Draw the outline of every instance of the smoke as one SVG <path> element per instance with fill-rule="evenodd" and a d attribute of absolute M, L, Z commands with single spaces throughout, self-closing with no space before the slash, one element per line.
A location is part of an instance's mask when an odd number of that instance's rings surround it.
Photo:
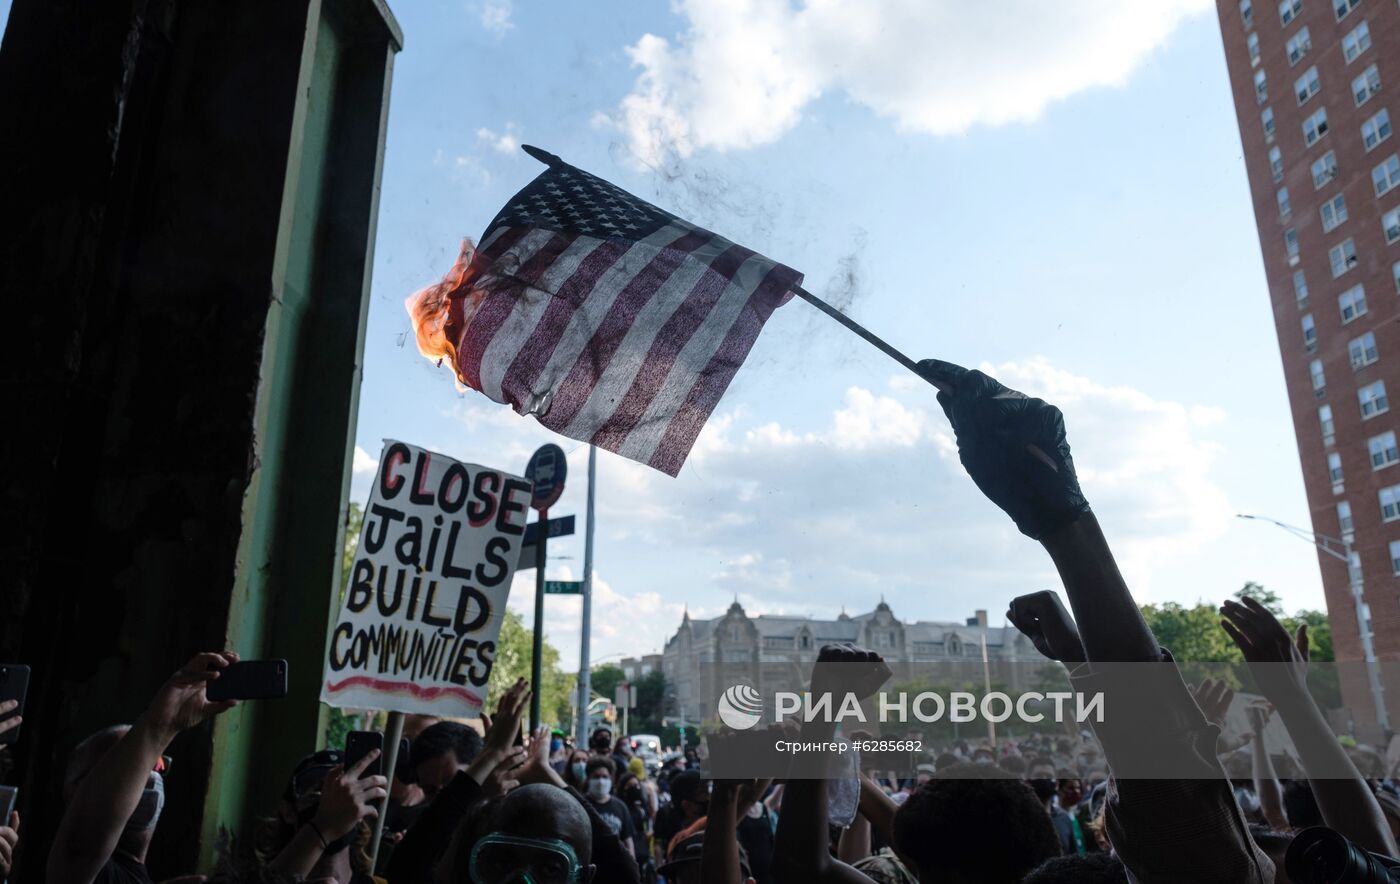
<path fill-rule="evenodd" d="M 863 254 L 868 244 L 868 234 L 864 228 L 856 228 L 852 238 L 852 250 L 837 259 L 836 268 L 822 290 L 822 298 L 842 313 L 849 313 L 851 307 L 856 300 L 865 293 L 867 277 Z"/>

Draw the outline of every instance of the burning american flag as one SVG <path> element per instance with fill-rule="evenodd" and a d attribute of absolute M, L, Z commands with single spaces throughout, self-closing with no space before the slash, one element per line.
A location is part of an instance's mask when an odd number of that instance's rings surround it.
<path fill-rule="evenodd" d="M 462 383 L 568 437 L 588 442 L 676 476 L 707 418 L 752 347 L 767 318 L 800 286 L 802 274 L 652 205 L 535 147 L 523 149 L 549 167 L 509 201 L 487 228 L 479 246 L 467 244 L 445 280 L 417 293 L 408 300 L 421 352 L 432 360 L 448 360 Z"/>

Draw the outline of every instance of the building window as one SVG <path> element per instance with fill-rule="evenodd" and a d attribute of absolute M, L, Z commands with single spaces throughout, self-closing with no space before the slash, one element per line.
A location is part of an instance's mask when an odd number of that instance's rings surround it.
<path fill-rule="evenodd" d="M 1308 289 L 1304 272 L 1302 269 L 1294 271 L 1292 276 L 1296 302 L 1298 308 L 1303 309 L 1307 307 L 1308 303 Z"/>
<path fill-rule="evenodd" d="M 1391 541 L 1389 545 L 1390 556 L 1392 560 L 1392 569 L 1393 575 L 1400 576 L 1400 541 Z"/>
<path fill-rule="evenodd" d="M 1324 445 L 1326 447 L 1330 446 L 1334 443 L 1335 437 L 1335 427 L 1332 412 L 1330 405 L 1323 405 L 1319 407 L 1318 412 Z"/>
<path fill-rule="evenodd" d="M 1306 145 L 1311 146 L 1315 144 L 1326 134 L 1328 127 L 1326 108 L 1321 108 L 1304 120 L 1302 125 Z"/>
<path fill-rule="evenodd" d="M 1371 64 L 1364 72 L 1352 81 L 1352 90 L 1355 104 L 1359 107 L 1380 91 L 1381 82 L 1377 64 Z"/>
<path fill-rule="evenodd" d="M 1400 294 L 1400 261 L 1396 261 L 1392 266 L 1392 271 L 1393 281 L 1398 294 Z"/>
<path fill-rule="evenodd" d="M 1349 502 L 1345 501 L 1339 501 L 1336 506 L 1339 526 L 1339 533 L 1344 535 L 1352 533 L 1354 529 L 1354 523 Z"/>
<path fill-rule="evenodd" d="M 1353 370 L 1358 370 L 1377 361 L 1378 353 L 1373 332 L 1368 332 L 1350 341 L 1348 347 L 1350 363 Z"/>
<path fill-rule="evenodd" d="M 1303 26 L 1297 34 L 1286 42 L 1286 47 L 1290 65 L 1294 65 L 1304 57 L 1312 48 L 1309 29 Z"/>
<path fill-rule="evenodd" d="M 1357 258 L 1353 240 L 1349 238 L 1329 250 L 1329 259 L 1331 271 L 1333 278 L 1339 277 L 1357 264 Z"/>
<path fill-rule="evenodd" d="M 1400 449 L 1397 449 L 1397 439 L 1394 431 L 1388 431 L 1368 439 L 1368 449 L 1373 470 L 1383 469 L 1400 461 Z"/>
<path fill-rule="evenodd" d="M 1324 368 L 1320 359 L 1313 359 L 1310 364 L 1310 373 L 1312 386 L 1315 394 L 1319 398 L 1325 395 L 1326 382 Z"/>
<path fill-rule="evenodd" d="M 1282 25 L 1286 26 L 1296 19 L 1302 8 L 1302 4 L 1301 0 L 1281 0 L 1278 6 L 1280 18 Z"/>
<path fill-rule="evenodd" d="M 1275 132 L 1275 127 L 1274 116 L 1271 108 L 1265 108 L 1261 113 L 1261 120 L 1266 142 L 1272 142 Z"/>
<path fill-rule="evenodd" d="M 1285 223 L 1291 219 L 1291 206 L 1287 187 L 1283 187 L 1277 191 L 1276 196 L 1279 214 L 1281 222 Z"/>
<path fill-rule="evenodd" d="M 1383 109 L 1362 124 L 1361 133 L 1366 150 L 1369 151 L 1389 138 L 1391 134 L 1391 126 L 1387 109 Z"/>
<path fill-rule="evenodd" d="M 1339 21 L 1348 15 L 1354 9 L 1358 6 L 1361 0 L 1333 0 L 1335 18 Z"/>
<path fill-rule="evenodd" d="M 1312 66 L 1295 81 L 1295 94 L 1299 106 L 1305 103 L 1320 91 L 1320 80 L 1315 66 Z M 1258 85 L 1258 79 L 1256 75 L 1256 85 Z"/>
<path fill-rule="evenodd" d="M 1324 233 L 1330 232 L 1347 220 L 1348 215 L 1344 195 L 1339 194 L 1321 205 L 1319 209 Z"/>
<path fill-rule="evenodd" d="M 1305 348 L 1308 352 L 1312 352 L 1316 346 L 1316 334 L 1315 325 L 1311 314 L 1306 314 L 1301 318 L 1301 323 Z"/>
<path fill-rule="evenodd" d="M 1380 197 L 1400 184 L 1400 156 L 1393 154 L 1374 168 L 1372 174 L 1373 186 L 1376 196 Z"/>
<path fill-rule="evenodd" d="M 1340 455 L 1336 452 L 1330 452 L 1327 456 L 1327 460 L 1329 477 L 1333 485 L 1333 494 L 1341 493 L 1344 487 L 1344 478 Z"/>
<path fill-rule="evenodd" d="M 1371 46 L 1371 39 L 1367 22 L 1363 20 L 1351 31 L 1344 36 L 1342 42 L 1344 57 L 1348 63 L 1352 62 Z"/>
<path fill-rule="evenodd" d="M 1268 155 L 1269 164 L 1272 180 L 1276 183 L 1280 182 L 1283 178 L 1284 172 L 1281 151 L 1277 145 L 1270 148 Z"/>
<path fill-rule="evenodd" d="M 1253 25 L 1253 17 L 1252 4 L 1251 0 L 1240 0 L 1239 5 L 1240 14 L 1244 25 L 1247 28 Z"/>
<path fill-rule="evenodd" d="M 1383 522 L 1390 522 L 1400 518 L 1400 485 L 1395 485 L 1379 490 L 1379 499 Z"/>
<path fill-rule="evenodd" d="M 1387 245 L 1400 241 L 1400 207 L 1389 211 L 1382 216 L 1382 224 Z"/>
<path fill-rule="evenodd" d="M 1259 42 L 1257 33 L 1250 33 L 1247 37 L 1247 48 L 1252 66 L 1258 65 L 1260 59 L 1260 53 Z"/>
<path fill-rule="evenodd" d="M 1338 301 L 1343 323 L 1346 324 L 1368 312 L 1363 286 L 1359 284 L 1348 289 L 1339 295 Z"/>
<path fill-rule="evenodd" d="M 1358 397 L 1362 419 L 1366 420 L 1388 411 L 1388 402 L 1383 381 L 1377 381 L 1358 390 Z"/>
<path fill-rule="evenodd" d="M 1329 150 L 1311 165 L 1312 178 L 1315 189 L 1319 189 L 1331 181 L 1336 177 L 1338 169 L 1334 151 Z"/>
<path fill-rule="evenodd" d="M 1257 104 L 1264 104 L 1268 98 L 1267 81 L 1266 72 L 1263 70 L 1257 70 L 1254 75 L 1254 85 Z"/>
<path fill-rule="evenodd" d="M 1295 230 L 1289 227 L 1284 234 L 1286 249 L 1290 264 L 1296 264 L 1299 259 L 1299 244 Z"/>

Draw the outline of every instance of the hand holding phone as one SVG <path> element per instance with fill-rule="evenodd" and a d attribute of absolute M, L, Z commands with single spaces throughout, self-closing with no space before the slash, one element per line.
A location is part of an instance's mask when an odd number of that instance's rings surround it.
<path fill-rule="evenodd" d="M 344 767 L 347 771 L 355 767 L 372 750 L 381 750 L 381 755 L 365 768 L 361 776 L 381 776 L 383 766 L 382 753 L 384 736 L 380 731 L 350 731 L 346 738 L 344 758 Z"/>
<path fill-rule="evenodd" d="M 0 744 L 11 744 L 17 741 L 30 675 L 30 669 L 27 665 L 13 664 L 0 664 Z"/>

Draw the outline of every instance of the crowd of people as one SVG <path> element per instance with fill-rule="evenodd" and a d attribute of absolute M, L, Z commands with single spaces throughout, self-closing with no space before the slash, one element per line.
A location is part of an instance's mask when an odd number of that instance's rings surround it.
<path fill-rule="evenodd" d="M 1400 792 L 1394 775 L 1337 740 L 1307 688 L 1307 628 L 1290 635 L 1266 608 L 1249 598 L 1221 605 L 1222 628 L 1242 651 L 1268 704 L 1250 706 L 1253 737 L 1242 746 L 1222 744 L 1220 723 L 1232 693 L 1223 683 L 1188 685 L 1143 620 L 1076 477 L 1060 411 L 1006 388 L 982 373 L 930 361 L 921 364 L 952 424 L 963 463 L 977 486 L 1050 554 L 1065 593 L 1039 592 L 1012 599 L 1007 617 L 1047 658 L 1063 663 L 1076 690 L 1104 692 L 1110 713 L 1080 734 L 957 741 L 917 758 L 909 771 L 859 770 L 852 814 L 834 814 L 843 785 L 821 778 L 720 779 L 707 776 L 694 752 L 671 759 L 658 772 L 608 728 L 597 728 L 583 748 L 547 728 L 522 730 L 532 686 L 520 680 L 499 697 L 481 726 L 410 715 L 410 752 L 394 771 L 375 773 L 377 749 L 349 765 L 339 749 L 311 752 L 290 770 L 278 807 L 228 849 L 209 881 L 317 881 L 353 884 L 658 882 L 718 884 L 824 882 L 924 882 L 928 884 L 1117 884 L 1259 884 L 1372 878 L 1312 877 L 1323 854 L 1302 849 L 1341 844 L 1353 865 L 1399 855 Z M 227 710 L 233 701 L 210 702 L 205 687 L 238 656 L 224 652 L 198 654 L 166 682 L 137 721 L 96 732 L 73 749 L 62 785 L 67 810 L 51 844 L 29 845 L 14 814 L 0 828 L 0 879 L 8 873 L 17 849 L 46 864 L 45 880 L 59 884 L 151 881 L 144 859 L 165 807 L 165 752 L 173 737 Z M 811 692 L 870 695 L 882 684 L 880 655 L 847 644 L 823 647 L 811 676 Z M 1296 766 L 1281 770 L 1262 735 L 1275 714 L 1297 746 Z M 781 725 L 808 744 L 833 741 L 839 725 L 818 716 Z M 1130 760 L 1146 753 L 1173 776 L 1144 778 Z M 377 869 L 370 866 L 372 823 L 386 815 Z M 1106 676 L 1109 666 L 1142 663 L 1131 685 Z"/>

